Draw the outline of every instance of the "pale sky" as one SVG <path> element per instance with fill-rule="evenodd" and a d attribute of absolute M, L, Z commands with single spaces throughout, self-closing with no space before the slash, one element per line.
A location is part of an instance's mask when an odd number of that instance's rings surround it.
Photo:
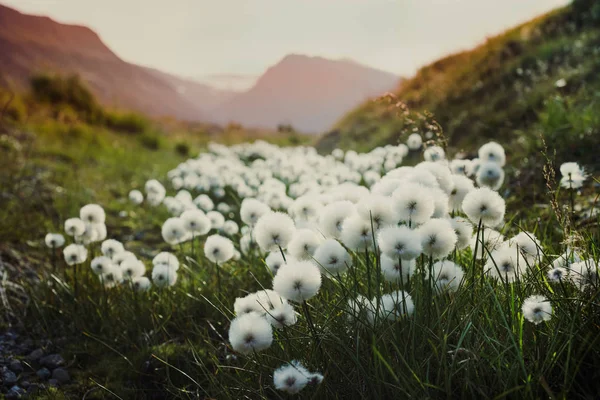
<path fill-rule="evenodd" d="M 0 3 L 30 14 L 47 15 L 60 22 L 85 25 L 95 30 L 109 47 L 125 60 L 185 76 L 196 77 L 218 73 L 250 74 L 258 75 L 289 53 L 317 55 L 329 58 L 349 58 L 364 64 L 409 77 L 421 66 L 452 52 L 473 47 L 490 36 L 559 6 L 567 4 L 569 0 L 0 0 Z"/>

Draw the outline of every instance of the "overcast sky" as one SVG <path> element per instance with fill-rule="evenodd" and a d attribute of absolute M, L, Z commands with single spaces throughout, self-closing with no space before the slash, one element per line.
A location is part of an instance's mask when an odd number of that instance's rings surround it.
<path fill-rule="evenodd" d="M 494 34 L 556 7 L 567 4 L 569 0 L 0 0 L 4 4 L 26 13 L 46 15 L 61 22 L 85 25 L 95 30 L 109 47 L 125 60 L 185 76 L 194 77 L 217 73 L 259 74 L 289 53 L 316 55 L 332 58 L 347 58 L 401 75 L 411 75 L 419 67 L 448 53 L 472 47 Z"/>

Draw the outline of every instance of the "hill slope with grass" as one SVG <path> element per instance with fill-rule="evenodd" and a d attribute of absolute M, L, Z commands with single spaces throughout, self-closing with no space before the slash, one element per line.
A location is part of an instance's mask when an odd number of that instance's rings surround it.
<path fill-rule="evenodd" d="M 589 152 L 590 146 L 597 145 L 600 134 L 600 77 L 600 2 L 580 0 L 571 5 L 542 16 L 490 39 L 477 48 L 449 56 L 423 68 L 411 79 L 404 81 L 393 95 L 414 111 L 429 111 L 441 126 L 450 146 L 460 148 L 494 139 L 507 143 L 516 143 L 528 151 L 540 148 L 542 133 L 549 147 L 583 161 L 592 161 L 594 155 Z M 405 140 L 408 133 L 406 120 L 385 102 L 366 102 L 342 118 L 334 128 L 320 139 L 317 147 L 323 151 L 337 147 L 360 149 L 368 149 L 384 144 L 393 144 Z"/>

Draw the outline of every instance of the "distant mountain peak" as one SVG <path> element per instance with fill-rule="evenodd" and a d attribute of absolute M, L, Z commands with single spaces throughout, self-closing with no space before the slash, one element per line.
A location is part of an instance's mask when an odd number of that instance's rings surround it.
<path fill-rule="evenodd" d="M 235 121 L 252 127 L 274 127 L 282 123 L 290 124 L 295 128 L 304 132 L 318 133 L 327 129 L 348 110 L 371 97 L 379 95 L 397 86 L 399 78 L 393 74 L 368 67 L 352 61 L 344 60 L 332 60 L 319 56 L 312 56 L 294 53 L 287 55 L 276 64 L 268 68 L 251 89 L 237 96 L 217 109 L 218 118 L 222 122 Z"/>

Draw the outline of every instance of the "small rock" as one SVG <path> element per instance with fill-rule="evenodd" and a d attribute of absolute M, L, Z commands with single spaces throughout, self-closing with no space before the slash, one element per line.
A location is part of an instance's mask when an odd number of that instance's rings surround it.
<path fill-rule="evenodd" d="M 40 359 L 44 354 L 43 350 L 40 348 L 38 348 L 30 353 L 27 357 L 28 360 L 31 361 L 36 361 Z"/>
<path fill-rule="evenodd" d="M 24 371 L 24 368 L 22 364 L 19 360 L 12 360 L 9 365 L 10 370 L 18 374 Z"/>
<path fill-rule="evenodd" d="M 21 382 L 20 385 L 22 388 L 26 389 L 32 384 L 28 381 L 25 380 Z"/>
<path fill-rule="evenodd" d="M 25 394 L 25 390 L 18 386 L 14 386 L 6 393 L 5 398 L 8 399 L 18 399 L 22 398 Z"/>
<path fill-rule="evenodd" d="M 65 360 L 64 359 L 61 355 L 57 354 L 51 354 L 40 359 L 40 364 L 50 369 L 54 369 L 59 367 L 65 364 Z"/>
<path fill-rule="evenodd" d="M 13 386 L 17 383 L 18 379 L 16 375 L 13 371 L 7 370 L 5 370 L 2 374 L 3 385 L 7 387 Z"/>
<path fill-rule="evenodd" d="M 55 379 L 51 379 L 47 381 L 50 386 L 57 387 L 58 385 L 58 381 Z"/>
<path fill-rule="evenodd" d="M 50 378 L 52 374 L 51 374 L 50 370 L 44 367 L 44 368 L 39 369 L 36 373 L 39 379 L 44 380 L 46 380 Z"/>
<path fill-rule="evenodd" d="M 52 373 L 52 378 L 56 380 L 60 383 L 62 384 L 66 383 L 70 381 L 70 376 L 67 370 L 62 368 L 56 368 Z"/>

